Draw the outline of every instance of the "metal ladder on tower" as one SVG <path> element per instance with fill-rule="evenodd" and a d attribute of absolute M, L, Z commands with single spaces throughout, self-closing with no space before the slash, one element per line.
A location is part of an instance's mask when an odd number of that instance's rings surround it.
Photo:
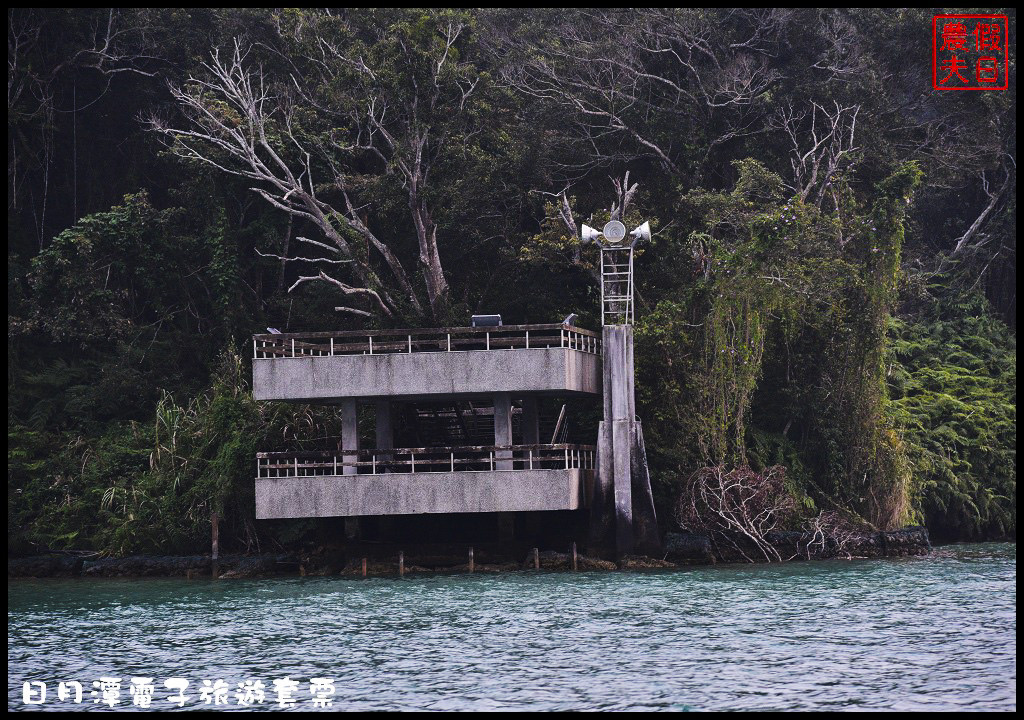
<path fill-rule="evenodd" d="M 602 289 L 602 325 L 617 325 L 632 324 L 634 319 L 633 296 L 633 247 L 604 248 L 601 253 Z"/>

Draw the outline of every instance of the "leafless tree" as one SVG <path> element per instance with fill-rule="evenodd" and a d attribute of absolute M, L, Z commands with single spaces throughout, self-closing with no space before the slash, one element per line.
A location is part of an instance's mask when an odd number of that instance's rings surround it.
<path fill-rule="evenodd" d="M 452 139 L 450 128 L 436 116 L 464 113 L 477 88 L 477 80 L 463 71 L 454 48 L 464 28 L 453 21 L 440 29 L 442 40 L 430 62 L 428 82 L 422 83 L 410 67 L 411 92 L 397 93 L 385 79 L 392 69 L 376 67 L 369 59 L 350 53 L 341 41 L 319 28 L 314 18 L 302 28 L 302 55 L 293 49 L 275 50 L 277 58 L 291 66 L 288 78 L 270 78 L 254 59 L 254 47 L 238 39 L 228 54 L 214 51 L 203 75 L 170 90 L 188 121 L 180 128 L 154 118 L 150 126 L 166 138 L 171 149 L 181 157 L 209 164 L 222 172 L 253 181 L 252 190 L 273 206 L 316 227 L 322 238 L 297 237 L 298 242 L 327 254 L 316 258 L 280 257 L 285 262 L 312 262 L 328 266 L 300 276 L 289 290 L 309 281 L 329 284 L 348 296 L 360 298 L 385 316 L 426 314 L 410 276 L 394 248 L 370 224 L 371 201 L 358 195 L 367 163 L 377 163 L 376 176 L 397 175 L 406 194 L 410 216 L 416 233 L 419 267 L 423 277 L 430 312 L 435 318 L 443 313 L 449 290 L 438 247 L 438 230 L 430 202 L 431 170 Z M 303 114 L 313 112 L 335 123 L 330 131 L 314 132 L 303 126 Z M 397 40 L 410 65 L 417 61 L 416 50 Z M 332 103 L 330 92 L 347 92 L 346 103 Z M 338 310 L 365 316 L 368 311 L 339 306 Z M 376 258 L 383 262 L 385 275 L 378 275 Z"/>
<path fill-rule="evenodd" d="M 505 35 L 499 19 L 491 24 L 491 39 L 501 55 L 511 58 L 502 67 L 501 76 L 508 85 L 527 96 L 549 100 L 565 110 L 572 124 L 574 139 L 586 159 L 562 167 L 570 177 L 593 168 L 643 157 L 652 158 L 672 175 L 680 172 L 671 138 L 656 133 L 654 118 L 685 128 L 696 116 L 723 130 L 719 137 L 711 139 L 711 148 L 732 138 L 764 130 L 748 112 L 750 104 L 781 77 L 769 65 L 766 51 L 771 39 L 789 23 L 790 13 L 784 10 L 736 11 L 753 29 L 751 34 L 725 47 L 720 40 L 720 27 L 709 22 L 705 13 L 683 9 L 662 10 L 646 8 L 626 11 L 607 9 L 581 11 L 549 24 L 537 50 L 521 56 L 513 50 L 519 39 Z"/>
<path fill-rule="evenodd" d="M 111 9 L 95 14 L 85 36 L 69 40 L 61 38 L 68 46 L 68 54 L 54 58 L 48 57 L 45 39 L 53 32 L 52 21 L 45 11 L 31 8 L 13 8 L 8 10 L 8 209 L 15 210 L 21 206 L 20 190 L 29 169 L 39 170 L 41 177 L 40 205 L 36 219 L 40 248 L 45 241 L 51 167 L 54 155 L 53 135 L 59 115 L 77 113 L 93 104 L 106 94 L 114 77 L 124 73 L 152 76 L 161 62 L 154 52 L 156 28 L 147 10 L 132 11 Z M 91 97 L 78 98 L 73 93 L 69 102 L 59 103 L 57 88 L 73 71 L 85 70 L 97 73 L 105 82 Z"/>
<path fill-rule="evenodd" d="M 616 200 L 610 211 L 610 215 L 611 219 L 620 221 L 624 220 L 635 195 L 639 188 L 639 183 L 634 183 L 630 186 L 629 179 L 630 171 L 626 171 L 624 178 L 620 181 L 616 178 L 611 178 L 616 191 Z"/>
<path fill-rule="evenodd" d="M 347 191 L 344 174 L 332 178 L 345 203 L 341 210 L 320 199 L 313 163 L 313 152 L 295 132 L 295 106 L 287 95 L 273 95 L 261 68 L 249 69 L 245 62 L 250 48 L 238 41 L 225 59 L 217 49 L 203 66 L 209 75 L 201 78 L 192 77 L 186 85 L 169 88 L 189 123 L 186 127 L 175 128 L 154 117 L 149 126 L 169 139 L 169 147 L 180 157 L 203 162 L 225 173 L 257 182 L 251 189 L 276 208 L 315 224 L 327 242 L 301 237 L 297 240 L 329 254 L 313 262 L 341 262 L 350 266 L 359 286 L 333 278 L 324 271 L 299 277 L 289 290 L 312 280 L 329 282 L 347 295 L 361 295 L 373 303 L 386 315 L 391 315 L 396 302 L 384 291 L 373 288 L 378 284 L 368 259 L 359 260 L 348 230 L 356 232 L 380 251 L 411 298 L 416 299 L 403 268 L 390 250 L 361 221 Z M 279 132 L 291 147 L 270 138 Z"/>
<path fill-rule="evenodd" d="M 572 209 L 568 194 L 570 188 L 568 187 L 557 193 L 541 193 L 553 197 L 557 204 L 559 216 L 566 229 L 569 238 L 574 238 L 572 263 L 586 269 L 599 284 L 601 280 L 601 276 L 597 268 L 583 261 L 581 234 Z M 639 189 L 639 183 L 635 182 L 630 186 L 630 174 L 627 170 L 621 180 L 614 177 L 610 178 L 616 193 L 616 198 L 609 210 L 610 219 L 622 221 L 629 210 L 635 196 Z"/>
<path fill-rule="evenodd" d="M 832 180 L 841 169 L 849 166 L 857 149 L 855 138 L 857 116 L 860 110 L 860 105 L 842 106 L 833 100 L 834 109 L 830 109 L 811 100 L 809 109 L 796 110 L 790 105 L 780 110 L 774 120 L 774 126 L 789 137 L 791 145 L 790 160 L 793 173 L 792 183 L 789 187 L 797 193 L 802 201 L 807 201 L 814 194 L 816 204 L 820 207 Z"/>
<path fill-rule="evenodd" d="M 37 109 L 52 98 L 47 89 L 66 70 L 76 67 L 94 69 L 108 78 L 121 73 L 155 76 L 156 70 L 147 69 L 147 61 L 160 62 L 153 52 L 153 29 L 145 18 L 127 18 L 122 10 L 110 9 L 93 23 L 89 34 L 78 47 L 54 64 L 43 66 L 29 61 L 30 54 L 39 44 L 47 19 L 44 13 L 31 9 L 8 9 L 8 110 L 13 111 L 25 94 L 32 94 L 37 102 L 28 110 Z M 83 102 L 96 102 L 92 99 Z"/>
<path fill-rule="evenodd" d="M 812 67 L 828 74 L 822 82 L 845 82 L 859 76 L 869 68 L 868 59 L 865 55 L 858 29 L 843 11 L 831 9 L 820 11 L 821 35 L 827 44 Z"/>
<path fill-rule="evenodd" d="M 977 252 L 991 241 L 991 236 L 983 231 L 986 223 L 992 215 L 994 210 L 1005 202 L 1015 180 L 1015 162 L 1012 156 L 1006 154 L 999 169 L 1004 177 L 997 187 L 993 187 L 986 171 L 981 169 L 978 175 L 983 191 L 988 200 L 977 217 L 963 234 L 955 239 L 955 245 L 950 256 L 954 258 Z"/>

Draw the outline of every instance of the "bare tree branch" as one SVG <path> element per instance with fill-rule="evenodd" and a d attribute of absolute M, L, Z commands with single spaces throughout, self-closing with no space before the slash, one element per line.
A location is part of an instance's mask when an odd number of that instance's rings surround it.
<path fill-rule="evenodd" d="M 812 100 L 810 110 L 797 111 L 790 105 L 780 110 L 773 121 L 773 126 L 782 131 L 789 137 L 791 145 L 790 161 L 793 173 L 793 184 L 788 186 L 799 194 L 801 201 L 807 201 L 812 194 L 816 194 L 816 205 L 820 207 L 828 187 L 838 171 L 852 162 L 852 154 L 858 150 L 854 143 L 857 117 L 861 105 L 841 106 L 834 100 L 834 110 L 830 110 Z"/>

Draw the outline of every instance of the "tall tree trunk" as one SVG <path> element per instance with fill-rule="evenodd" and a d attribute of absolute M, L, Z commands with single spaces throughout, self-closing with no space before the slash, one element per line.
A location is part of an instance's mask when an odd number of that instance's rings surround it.
<path fill-rule="evenodd" d="M 410 201 L 414 222 L 416 226 L 419 246 L 419 258 L 424 278 L 433 319 L 442 320 L 446 311 L 449 286 L 445 278 L 439 254 L 436 235 L 436 225 L 432 220 L 425 203 L 416 193 L 410 193 Z"/>

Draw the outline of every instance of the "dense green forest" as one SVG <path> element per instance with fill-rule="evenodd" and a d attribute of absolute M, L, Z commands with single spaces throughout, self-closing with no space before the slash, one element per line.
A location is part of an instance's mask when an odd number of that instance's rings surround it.
<path fill-rule="evenodd" d="M 594 246 L 579 243 L 579 224 L 601 226 L 615 209 L 630 228 L 649 218 L 655 234 L 637 259 L 637 383 L 660 518 L 667 525 L 678 489 L 699 467 L 786 467 L 786 487 L 805 514 L 833 511 L 881 529 L 925 522 L 937 539 L 1015 538 L 1015 12 L 1010 17 L 1010 87 L 1004 92 L 940 92 L 931 82 L 932 11 L 921 9 L 504 10 L 106 9 L 8 10 L 8 552 L 72 549 L 114 553 L 198 551 L 207 546 L 211 510 L 223 515 L 222 541 L 239 549 L 302 540 L 312 523 L 255 524 L 251 479 L 256 451 L 321 446 L 338 433 L 338 420 L 327 408 L 254 403 L 249 388 L 249 336 L 270 326 L 289 331 L 467 324 L 473 312 L 501 312 L 507 322 L 554 322 L 575 311 L 586 328 L 600 326 Z"/>

